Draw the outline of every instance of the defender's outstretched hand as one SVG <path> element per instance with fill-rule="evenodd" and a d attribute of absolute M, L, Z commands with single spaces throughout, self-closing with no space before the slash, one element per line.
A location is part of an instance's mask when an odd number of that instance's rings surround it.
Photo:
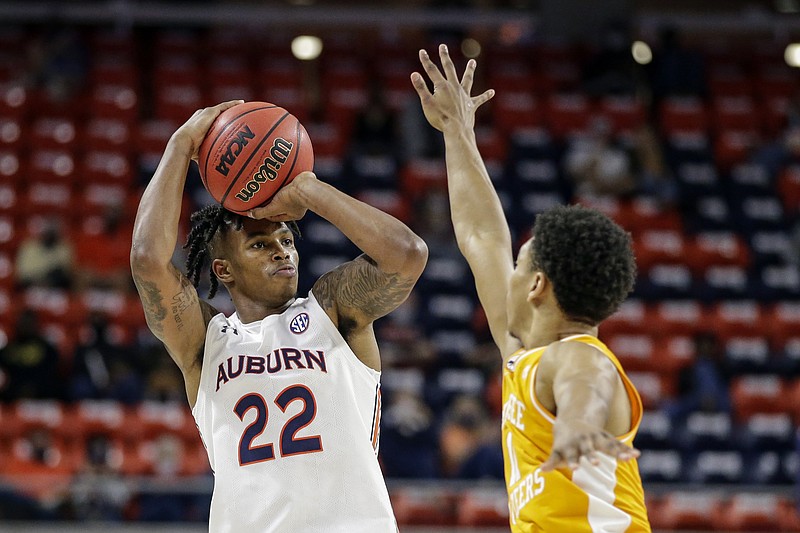
<path fill-rule="evenodd" d="M 431 60 L 426 50 L 420 50 L 419 55 L 423 68 L 433 84 L 433 93 L 430 92 L 422 75 L 417 72 L 411 73 L 411 81 L 420 98 L 425 117 L 433 127 L 442 132 L 451 128 L 457 129 L 464 127 L 471 129 L 474 125 L 474 118 L 476 109 L 495 95 L 494 89 L 490 89 L 479 95 L 474 97 L 470 95 L 472 88 L 476 62 L 472 59 L 468 62 L 463 75 L 460 81 L 446 45 L 440 44 L 439 53 L 444 75 Z"/>

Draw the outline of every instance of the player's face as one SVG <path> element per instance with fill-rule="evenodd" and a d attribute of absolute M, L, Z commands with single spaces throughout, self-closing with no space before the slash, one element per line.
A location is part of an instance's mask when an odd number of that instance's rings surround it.
<path fill-rule="evenodd" d="M 297 291 L 299 258 L 295 246 L 293 234 L 286 224 L 261 220 L 246 219 L 241 230 L 230 232 L 231 269 L 237 289 L 254 300 L 260 301 L 277 307 L 294 297 Z"/>
<path fill-rule="evenodd" d="M 519 250 L 516 263 L 510 279 L 507 298 L 507 311 L 509 332 L 518 338 L 525 331 L 529 330 L 532 317 L 532 308 L 527 299 L 530 290 L 533 277 L 533 270 L 531 262 L 531 253 L 532 239 L 526 242 Z"/>

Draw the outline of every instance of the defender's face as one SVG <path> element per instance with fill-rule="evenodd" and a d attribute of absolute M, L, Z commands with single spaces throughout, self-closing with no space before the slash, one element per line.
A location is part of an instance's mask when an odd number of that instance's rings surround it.
<path fill-rule="evenodd" d="M 532 307 L 527 298 L 530 291 L 534 273 L 531 258 L 532 239 L 529 239 L 519 250 L 516 263 L 509 282 L 507 301 L 508 331 L 517 338 L 525 331 L 529 330 L 532 317 Z"/>
<path fill-rule="evenodd" d="M 228 232 L 231 271 L 237 290 L 250 298 L 276 307 L 282 305 L 296 295 L 298 283 L 298 268 L 299 258 L 294 241 L 294 235 L 285 223 L 246 219 L 241 230 Z"/>

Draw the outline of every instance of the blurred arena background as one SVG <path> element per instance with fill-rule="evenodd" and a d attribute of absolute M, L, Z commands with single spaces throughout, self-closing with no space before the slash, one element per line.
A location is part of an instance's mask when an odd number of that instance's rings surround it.
<path fill-rule="evenodd" d="M 495 88 L 498 96 L 478 114 L 478 139 L 518 242 L 524 238 L 536 213 L 556 203 L 583 202 L 604 209 L 633 234 L 639 269 L 637 289 L 628 302 L 600 331 L 639 387 L 647 410 L 637 441 L 651 520 L 657 531 L 800 531 L 795 494 L 798 463 L 796 430 L 800 413 L 800 128 L 800 0 L 706 1 L 457 0 L 236 2 L 232 1 L 0 2 L 0 388 L 0 531 L 152 531 L 204 532 L 213 481 L 185 398 L 180 373 L 148 330 L 129 275 L 128 254 L 134 210 L 168 137 L 195 109 L 233 98 L 274 101 L 301 118 L 314 144 L 318 177 L 408 222 L 429 244 L 431 259 L 413 296 L 401 309 L 376 324 L 384 361 L 381 458 L 402 532 L 508 531 L 500 442 L 500 364 L 449 224 L 442 146 L 422 117 L 408 74 L 419 69 L 416 50 L 447 42 L 460 63 L 477 58 L 477 90 Z M 302 294 L 320 274 L 357 252 L 337 231 L 311 214 L 301 224 Z M 210 201 L 192 168 L 184 214 Z M 232 310 L 224 293 L 213 300 L 218 309 Z"/>

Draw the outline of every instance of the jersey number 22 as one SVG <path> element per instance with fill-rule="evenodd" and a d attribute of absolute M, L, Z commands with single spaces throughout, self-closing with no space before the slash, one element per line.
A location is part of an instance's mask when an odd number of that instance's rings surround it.
<path fill-rule="evenodd" d="M 316 404 L 313 393 L 306 387 L 302 385 L 292 385 L 283 390 L 275 399 L 274 403 L 284 412 L 291 403 L 298 400 L 303 402 L 303 409 L 284 424 L 280 434 L 280 456 L 285 457 L 293 455 L 322 451 L 322 438 L 318 435 L 303 437 L 296 437 L 297 432 L 310 424 L 316 416 Z M 244 430 L 239 443 L 239 462 L 240 466 L 276 459 L 272 443 L 257 445 L 253 444 L 254 439 L 263 433 L 268 422 L 269 414 L 267 403 L 261 395 L 256 393 L 251 393 L 240 398 L 233 410 L 242 422 L 245 415 L 250 409 L 256 409 L 256 419 Z"/>

